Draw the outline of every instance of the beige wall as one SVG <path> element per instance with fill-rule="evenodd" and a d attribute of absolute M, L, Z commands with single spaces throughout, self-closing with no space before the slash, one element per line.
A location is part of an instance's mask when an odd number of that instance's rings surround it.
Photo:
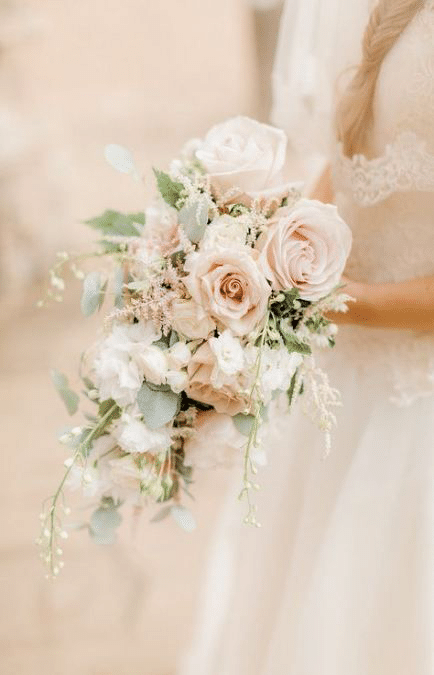
<path fill-rule="evenodd" d="M 144 201 L 144 188 L 113 172 L 102 158 L 106 143 L 117 142 L 130 147 L 148 182 L 146 195 L 152 191 L 151 165 L 164 164 L 187 138 L 204 132 L 209 126 L 227 116 L 242 113 L 256 115 L 258 92 L 253 13 L 244 0 L 123 0 L 27 0 L 27 5 L 37 17 L 35 32 L 4 52 L 0 65 L 0 82 L 3 86 L 3 112 L 0 106 L 0 126 L 8 108 L 13 110 L 12 134 L 22 141 L 23 151 L 3 167 L 0 161 L 0 241 L 2 252 L 8 246 L 25 271 L 32 272 L 32 264 L 44 270 L 58 248 L 72 247 L 87 238 L 86 230 L 77 222 L 107 207 L 141 209 Z M 13 285 L 19 286 L 22 273 L 14 276 L 10 263 Z"/>

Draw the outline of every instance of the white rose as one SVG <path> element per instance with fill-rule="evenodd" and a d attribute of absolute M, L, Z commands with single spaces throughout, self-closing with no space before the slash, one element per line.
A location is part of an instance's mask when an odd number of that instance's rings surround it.
<path fill-rule="evenodd" d="M 298 288 L 302 299 L 314 301 L 324 298 L 340 281 L 352 245 L 352 234 L 350 229 L 338 214 L 336 206 L 309 199 L 302 199 L 294 207 L 278 209 L 271 220 L 269 227 L 259 239 L 257 245 L 261 253 L 257 263 L 271 282 L 275 290 L 286 290 L 293 287 Z"/>
<path fill-rule="evenodd" d="M 247 229 L 246 223 L 237 218 L 232 217 L 228 215 L 222 215 L 210 223 L 205 230 L 205 232 L 200 244 L 200 249 L 214 249 L 218 247 L 226 248 L 238 244 L 243 245 L 246 243 Z"/>
<path fill-rule="evenodd" d="M 180 341 L 176 343 L 168 350 L 167 355 L 168 364 L 171 369 L 177 370 L 186 367 L 191 358 L 191 352 L 189 348 L 186 343 Z"/>
<path fill-rule="evenodd" d="M 170 387 L 174 393 L 179 393 L 186 389 L 188 382 L 188 376 L 186 371 L 182 370 L 172 370 L 168 371 L 166 379 L 167 383 Z"/>
<path fill-rule="evenodd" d="M 170 446 L 171 442 L 170 434 L 168 429 L 163 427 L 157 431 L 151 430 L 142 422 L 125 414 L 112 433 L 123 450 L 130 453 L 141 453 L 150 452 L 154 453 L 165 450 Z"/>
<path fill-rule="evenodd" d="M 152 345 L 148 347 L 145 347 L 141 353 L 136 358 L 138 364 L 145 379 L 150 382 L 157 385 L 164 384 L 168 368 L 168 361 L 165 352 L 157 346 Z"/>
<path fill-rule="evenodd" d="M 285 184 L 283 174 L 286 154 L 287 138 L 283 131 L 272 126 L 260 123 L 247 117 L 239 116 L 228 120 L 211 128 L 195 155 L 210 176 L 212 185 L 222 192 L 238 187 L 244 194 L 241 198 L 237 196 L 236 200 L 250 205 L 252 199 L 259 197 L 272 198 L 282 198 L 290 192 L 294 185 Z"/>
<path fill-rule="evenodd" d="M 218 371 L 227 376 L 235 375 L 243 370 L 245 360 L 244 357 L 244 352 L 239 339 L 234 337 L 230 330 L 226 330 L 216 338 L 210 338 L 209 345 L 216 358 L 217 364 L 217 368 L 213 369 L 218 372 L 213 374 L 211 378 L 212 384 L 217 387 L 221 385 Z"/>
<path fill-rule="evenodd" d="M 179 299 L 174 301 L 172 305 L 173 318 L 172 323 L 173 329 L 179 334 L 191 339 L 205 339 L 217 326 L 210 316 L 206 313 L 202 307 L 193 300 L 183 300 Z"/>

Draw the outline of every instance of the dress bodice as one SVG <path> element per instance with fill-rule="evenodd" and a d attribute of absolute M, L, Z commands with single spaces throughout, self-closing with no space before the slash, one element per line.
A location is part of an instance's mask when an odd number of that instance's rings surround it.
<path fill-rule="evenodd" d="M 353 246 L 345 273 L 355 280 L 374 283 L 405 280 L 434 274 L 434 0 L 427 0 L 387 55 L 380 69 L 374 101 L 374 122 L 365 155 L 344 156 L 341 144 L 337 144 L 332 168 L 337 207 L 353 230 Z M 340 330 L 339 349 L 350 356 L 375 377 L 386 376 L 395 390 L 391 397 L 399 404 L 409 403 L 420 396 L 434 393 L 434 330 L 422 333 L 401 330 L 342 326 Z"/>

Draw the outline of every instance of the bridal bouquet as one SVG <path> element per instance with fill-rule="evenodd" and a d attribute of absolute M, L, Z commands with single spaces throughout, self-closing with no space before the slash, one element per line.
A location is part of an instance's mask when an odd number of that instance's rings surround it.
<path fill-rule="evenodd" d="M 240 116 L 212 128 L 203 140 L 191 140 L 166 172 L 154 171 L 160 198 L 143 213 L 125 214 L 109 211 L 87 223 L 101 234 L 94 260 L 111 262 L 110 268 L 93 269 L 85 276 L 76 259 L 64 253 L 50 273 L 51 285 L 48 295 L 60 300 L 64 282 L 61 273 L 68 265 L 83 282 L 81 309 L 87 317 L 107 305 L 103 332 L 98 341 L 81 356 L 80 376 L 88 409 L 81 424 L 62 431 L 60 441 L 70 448 L 62 481 L 43 509 L 40 545 L 51 576 L 56 576 L 62 566 L 61 540 L 69 535 L 61 517 L 70 510 L 64 505 L 64 488 L 80 488 L 95 508 L 86 527 L 97 542 L 111 543 L 120 520 L 119 508 L 126 502 L 138 506 L 162 505 L 151 520 L 158 521 L 170 514 L 187 531 L 196 525 L 181 492 L 192 498 L 189 489 L 195 467 L 207 468 L 240 464 L 243 484 L 239 497 L 248 503 L 244 522 L 258 526 L 251 497 L 257 466 L 265 462 L 261 428 L 267 421 L 267 409 L 275 396 L 285 391 L 290 405 L 302 393 L 307 408 L 327 435 L 336 421 L 330 407 L 338 403 L 338 393 L 328 385 L 327 376 L 314 365 L 312 346 L 333 346 L 336 327 L 324 315 L 328 310 L 345 311 L 349 297 L 340 292 L 340 280 L 351 245 L 351 233 L 334 206 L 301 197 L 300 184 L 286 184 L 282 178 L 287 136 L 280 130 Z M 65 376 L 54 370 L 52 378 L 71 415 L 78 411 L 79 399 Z M 119 146 L 107 146 L 106 157 L 118 170 L 136 174 L 130 153 Z"/>

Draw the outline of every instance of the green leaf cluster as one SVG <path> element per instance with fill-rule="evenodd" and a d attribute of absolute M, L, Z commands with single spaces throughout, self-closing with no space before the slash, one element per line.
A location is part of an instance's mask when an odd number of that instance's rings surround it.
<path fill-rule="evenodd" d="M 83 287 L 80 306 L 83 314 L 87 317 L 91 316 L 95 312 L 100 309 L 104 301 L 105 294 L 107 289 L 107 281 L 103 282 L 101 275 L 98 271 L 91 271 L 85 278 L 83 282 Z"/>
<path fill-rule="evenodd" d="M 159 192 L 166 203 L 175 208 L 179 208 L 179 204 L 184 188 L 183 184 L 172 180 L 168 174 L 154 168 L 153 170 L 155 175 Z"/>
<path fill-rule="evenodd" d="M 89 526 L 89 533 L 95 542 L 102 545 L 108 545 L 114 543 L 116 536 L 116 530 L 119 526 L 122 520 L 119 510 L 119 504 L 115 504 L 114 500 L 110 498 L 104 498 L 99 508 L 95 510 L 90 519 Z"/>
<path fill-rule="evenodd" d="M 64 403 L 69 414 L 72 415 L 77 412 L 79 401 L 79 397 L 77 393 L 70 389 L 67 377 L 55 369 L 51 369 L 51 377 L 54 385 Z"/>
<path fill-rule="evenodd" d="M 311 354 L 311 350 L 310 346 L 299 339 L 294 332 L 303 316 L 305 309 L 311 304 L 310 301 L 300 299 L 298 289 L 294 288 L 287 291 L 279 292 L 276 298 L 274 298 L 270 304 L 270 327 L 281 337 L 286 348 L 291 352 L 296 352 L 305 355 Z"/>
<path fill-rule="evenodd" d="M 141 235 L 143 227 L 145 223 L 145 216 L 143 212 L 126 214 L 112 210 L 106 210 L 102 215 L 83 222 L 94 229 L 99 231 L 104 236 L 127 236 L 136 237 Z"/>
<path fill-rule="evenodd" d="M 181 404 L 181 394 L 176 394 L 166 385 L 157 386 L 145 381 L 137 395 L 137 402 L 144 419 L 145 424 L 152 430 L 157 429 L 171 421 L 179 412 Z"/>

